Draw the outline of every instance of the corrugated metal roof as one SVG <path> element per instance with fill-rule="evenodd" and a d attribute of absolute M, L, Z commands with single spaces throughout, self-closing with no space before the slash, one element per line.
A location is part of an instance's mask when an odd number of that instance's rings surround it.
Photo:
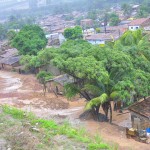
<path fill-rule="evenodd" d="M 149 97 L 147 98 L 145 99 L 147 100 L 142 100 L 132 105 L 128 108 L 129 110 L 134 112 L 140 115 L 144 116 L 149 119 L 150 119 L 150 97 Z"/>

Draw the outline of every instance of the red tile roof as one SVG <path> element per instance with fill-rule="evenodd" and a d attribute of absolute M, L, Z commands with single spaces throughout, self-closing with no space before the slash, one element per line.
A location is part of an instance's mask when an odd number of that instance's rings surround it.
<path fill-rule="evenodd" d="M 129 25 L 129 26 L 142 25 L 145 21 L 150 20 L 150 18 L 139 18 L 141 19 L 137 19 L 132 21 L 131 22 Z"/>
<path fill-rule="evenodd" d="M 128 25 L 122 25 L 118 26 L 110 26 L 106 27 L 106 31 L 119 31 L 123 33 L 126 31 L 127 31 L 128 27 Z"/>
<path fill-rule="evenodd" d="M 142 100 L 132 105 L 128 108 L 129 110 L 134 112 L 147 118 L 150 119 L 150 97 L 149 97 L 147 98 L 145 99 L 147 100 Z"/>

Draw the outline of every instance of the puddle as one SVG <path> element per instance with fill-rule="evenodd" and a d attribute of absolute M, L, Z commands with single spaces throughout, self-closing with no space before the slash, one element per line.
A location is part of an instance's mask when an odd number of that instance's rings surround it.
<path fill-rule="evenodd" d="M 9 74 L 9 73 L 0 72 L 0 78 L 3 78 L 2 85 L 3 83 L 5 87 L 3 88 L 4 87 L 0 88 L 1 93 L 8 93 L 18 90 L 21 86 L 22 88 L 22 83 L 20 79 L 19 78 L 15 78 L 10 75 Z"/>

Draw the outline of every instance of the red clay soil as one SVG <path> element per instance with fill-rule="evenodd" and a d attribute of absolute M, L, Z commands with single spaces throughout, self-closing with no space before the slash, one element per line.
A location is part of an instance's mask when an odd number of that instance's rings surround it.
<path fill-rule="evenodd" d="M 31 110 L 39 116 L 46 117 L 48 118 L 48 115 L 60 115 L 71 116 L 74 122 L 76 119 L 83 110 L 83 108 L 85 104 L 84 100 L 80 100 L 73 102 L 68 102 L 67 99 L 61 96 L 57 97 L 52 93 L 48 93 L 44 98 L 42 91 L 42 86 L 41 86 L 33 75 L 22 75 L 12 72 L 8 72 L 0 71 L 0 105 L 5 104 L 12 105 L 25 110 Z M 145 144 L 137 142 L 131 139 L 127 139 L 125 135 L 125 128 L 121 127 L 130 125 L 130 114 L 128 111 L 124 111 L 122 114 L 116 113 L 118 112 L 113 112 L 113 124 L 115 125 L 110 125 L 109 123 L 103 122 L 99 122 L 101 123 L 96 122 L 91 119 L 87 121 L 81 121 L 81 124 L 84 124 L 84 126 L 91 134 L 96 135 L 94 134 L 99 134 L 109 143 L 115 143 L 119 145 L 119 150 L 150 150 L 150 144 Z"/>

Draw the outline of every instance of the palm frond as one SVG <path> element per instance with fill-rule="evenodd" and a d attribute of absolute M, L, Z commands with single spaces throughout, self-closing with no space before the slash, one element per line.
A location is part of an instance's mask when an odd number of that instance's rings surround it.
<path fill-rule="evenodd" d="M 102 94 L 102 95 L 93 99 L 86 104 L 85 109 L 85 110 L 89 110 L 92 109 L 93 106 L 99 106 L 97 105 L 102 104 L 108 100 L 108 95 L 105 93 Z"/>
<path fill-rule="evenodd" d="M 119 97 L 119 93 L 117 91 L 113 91 L 110 95 L 110 98 L 114 99 L 113 100 L 118 98 Z"/>

